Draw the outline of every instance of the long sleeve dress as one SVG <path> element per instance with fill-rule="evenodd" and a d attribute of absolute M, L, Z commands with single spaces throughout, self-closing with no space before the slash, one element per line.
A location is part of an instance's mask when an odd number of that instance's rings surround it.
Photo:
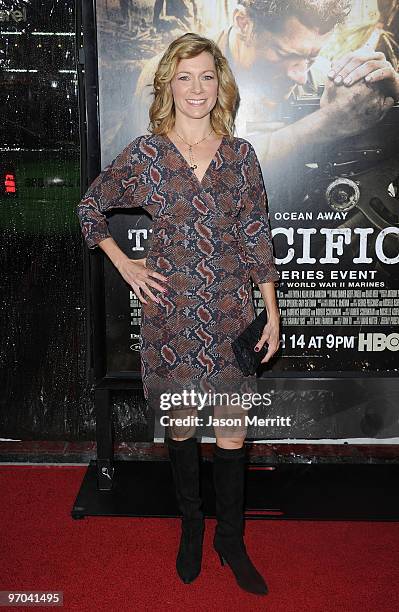
<path fill-rule="evenodd" d="M 140 340 L 141 370 L 144 394 L 154 410 L 159 409 L 159 393 L 195 387 L 203 392 L 237 392 L 248 387 L 248 380 L 238 367 L 231 343 L 255 317 L 250 278 L 257 284 L 280 279 L 273 258 L 271 234 L 267 212 L 267 197 L 258 158 L 252 145 L 242 138 L 224 136 L 215 155 L 200 182 L 173 142 L 165 135 L 147 134 L 134 139 L 96 178 L 77 207 L 77 211 L 83 235 L 89 248 L 93 248 L 110 235 L 104 213 L 113 208 L 143 207 L 153 218 L 153 231 L 146 266 L 168 277 L 168 283 L 158 282 L 169 289 L 166 294 L 151 288 L 160 301 L 159 305 L 143 293 L 148 304 L 141 304 L 141 329 Z"/>

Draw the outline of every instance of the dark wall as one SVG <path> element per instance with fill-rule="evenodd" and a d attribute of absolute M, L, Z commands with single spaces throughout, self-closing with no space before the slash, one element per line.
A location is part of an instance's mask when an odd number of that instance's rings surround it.
<path fill-rule="evenodd" d="M 3 52 L 0 56 L 1 88 L 6 97 L 4 118 L 0 123 L 0 168 L 1 172 L 0 209 L 1 253 L 1 365 L 0 438 L 48 440 L 91 440 L 95 438 L 95 421 L 93 397 L 88 379 L 88 369 L 84 266 L 84 249 L 75 210 L 80 197 L 80 154 L 78 84 L 75 25 L 79 20 L 73 0 L 36 1 L 1 3 L 2 10 L 0 27 Z M 146 436 L 145 405 L 140 393 L 129 392 L 114 397 L 115 438 L 138 440 Z M 16 192 L 5 193 L 5 176 L 16 178 Z"/>

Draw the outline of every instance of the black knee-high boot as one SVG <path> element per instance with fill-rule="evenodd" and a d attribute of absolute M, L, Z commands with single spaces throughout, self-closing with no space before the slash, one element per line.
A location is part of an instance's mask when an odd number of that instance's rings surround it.
<path fill-rule="evenodd" d="M 219 555 L 222 566 L 226 561 L 232 570 L 239 586 L 243 589 L 252 593 L 265 595 L 269 592 L 265 581 L 248 556 L 243 538 L 244 526 L 244 494 L 245 448 L 225 449 L 215 445 L 213 456 L 213 476 L 216 498 L 216 513 L 217 523 L 213 543 L 214 548 Z"/>
<path fill-rule="evenodd" d="M 198 446 L 196 438 L 192 437 L 182 441 L 177 441 L 170 438 L 166 438 L 175 486 L 175 490 L 178 506 L 182 514 L 181 531 L 181 536 L 178 554 L 176 560 L 176 570 L 184 583 L 190 583 L 198 576 L 201 570 L 203 540 L 205 527 L 204 516 L 202 509 L 202 502 L 199 492 L 199 465 Z"/>

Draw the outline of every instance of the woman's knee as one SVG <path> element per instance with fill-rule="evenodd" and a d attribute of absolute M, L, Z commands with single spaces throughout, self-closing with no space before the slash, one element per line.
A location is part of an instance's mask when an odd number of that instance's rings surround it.
<path fill-rule="evenodd" d="M 222 448 L 231 449 L 241 448 L 242 447 L 244 443 L 245 437 L 227 437 L 221 436 L 223 437 L 216 437 L 216 445 Z"/>
<path fill-rule="evenodd" d="M 170 414 L 170 422 L 168 426 L 168 437 L 169 437 L 175 440 L 181 441 L 195 436 L 196 428 L 195 417 L 197 413 L 196 409 L 191 408 L 191 409 L 172 410 Z"/>
<path fill-rule="evenodd" d="M 195 436 L 196 430 L 196 426 L 186 427 L 173 426 L 168 426 L 168 437 L 172 438 L 172 439 L 181 441 Z"/>

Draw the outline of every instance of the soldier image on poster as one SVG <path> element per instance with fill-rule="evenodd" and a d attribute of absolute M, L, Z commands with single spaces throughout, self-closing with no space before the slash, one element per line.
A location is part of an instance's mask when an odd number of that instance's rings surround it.
<path fill-rule="evenodd" d="M 117 51 L 125 71 L 127 62 L 135 63 L 118 104 L 103 103 L 103 125 L 107 135 L 105 152 L 110 161 L 132 138 L 147 131 L 152 79 L 155 68 L 166 45 L 175 37 L 189 30 L 213 37 L 232 66 L 240 91 L 241 101 L 236 120 L 237 135 L 251 141 L 260 159 L 268 195 L 270 219 L 274 238 L 276 262 L 281 272 L 279 295 L 284 330 L 281 357 L 274 365 L 274 369 L 313 370 L 379 370 L 382 355 L 386 371 L 396 367 L 399 282 L 397 268 L 399 260 L 399 219 L 398 210 L 399 142 L 398 5 L 394 0 L 261 0 L 223 1 L 148 2 L 134 3 L 138 26 L 131 32 L 130 47 L 103 42 L 103 59 Z M 116 63 L 109 64 L 115 74 Z"/>
<path fill-rule="evenodd" d="M 352 76 L 352 81 L 341 86 L 339 80 L 327 77 L 329 61 L 315 63 L 322 48 L 330 41 L 330 48 L 333 52 L 332 38 L 335 26 L 344 24 L 353 7 L 361 3 L 348 0 L 293 1 L 277 3 L 272 0 L 242 0 L 233 11 L 231 22 L 215 39 L 232 66 L 243 98 L 236 121 L 238 134 L 243 137 L 251 137 L 263 161 L 281 159 L 302 145 L 328 144 L 340 137 L 356 134 L 375 124 L 399 97 L 399 76 L 397 72 L 397 45 L 392 34 L 383 30 L 380 22 L 345 29 L 353 34 L 346 48 L 336 42 L 337 67 L 351 72 L 358 65 L 358 73 Z M 136 87 L 134 101 L 137 116 L 135 131 L 147 129 L 148 105 L 151 101 L 151 79 L 160 56 L 158 54 L 145 63 Z M 302 97 L 315 98 L 324 84 L 319 111 L 316 116 L 289 124 L 289 128 L 283 131 L 285 125 L 279 104 Z M 371 71 L 373 83 L 384 82 L 384 87 L 376 87 L 363 79 Z"/>

